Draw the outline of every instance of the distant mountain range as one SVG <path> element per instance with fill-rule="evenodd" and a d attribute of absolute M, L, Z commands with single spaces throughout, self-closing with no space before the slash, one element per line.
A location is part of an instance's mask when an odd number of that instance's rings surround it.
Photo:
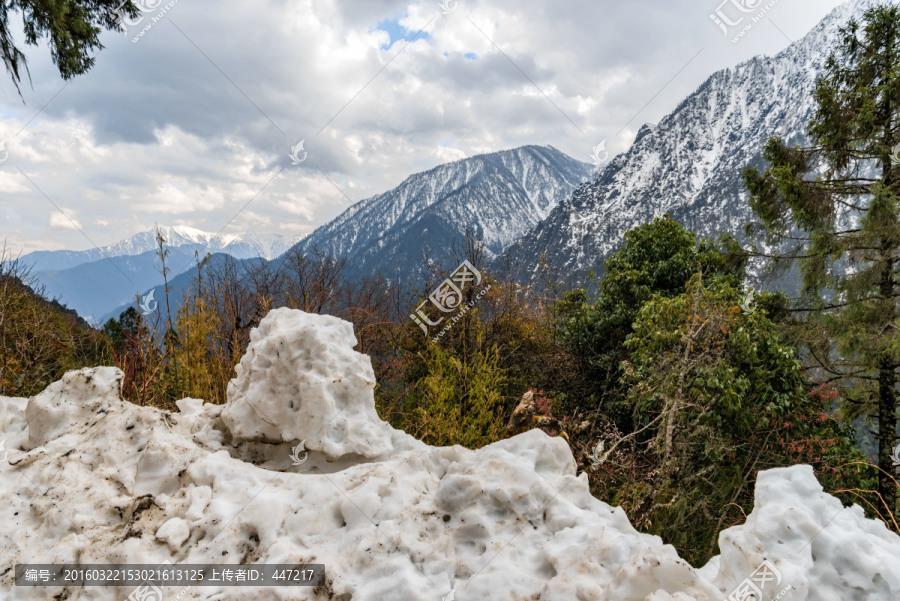
<path fill-rule="evenodd" d="M 57 298 L 91 323 L 98 324 L 110 311 L 134 301 L 135 296 L 163 283 L 160 260 L 156 253 L 156 230 L 153 229 L 108 246 L 82 251 L 38 251 L 22 256 L 20 262 L 30 266 L 49 298 Z M 207 253 L 223 253 L 239 259 L 260 258 L 270 259 L 282 254 L 301 239 L 271 234 L 213 234 L 185 226 L 159 227 L 169 250 L 167 265 L 170 279 L 195 265 L 195 251 L 204 257 Z"/>
<path fill-rule="evenodd" d="M 303 237 L 287 237 L 276 234 L 215 234 L 184 226 L 160 226 L 160 230 L 169 248 L 184 248 L 189 247 L 211 253 L 222 252 L 238 258 L 251 258 L 260 257 L 271 259 L 280 255 L 299 241 Z M 139 233 L 127 239 L 108 246 L 81 251 L 36 251 L 23 256 L 20 260 L 32 266 L 35 271 L 62 270 L 107 258 L 140 255 L 149 251 L 155 251 L 157 247 L 155 229 Z"/>
<path fill-rule="evenodd" d="M 471 157 L 410 176 L 393 190 L 361 201 L 299 242 L 275 236 L 218 236 L 183 227 L 165 228 L 163 233 L 181 264 L 192 265 L 193 250 L 225 253 L 237 259 L 265 258 L 277 269 L 283 252 L 292 246 L 304 252 L 318 251 L 347 259 L 345 275 L 354 280 L 379 273 L 396 283 L 420 285 L 432 262 L 448 268 L 448 260 L 463 246 L 467 232 L 482 242 L 495 268 L 521 282 L 536 281 L 544 263 L 552 267 L 568 286 L 585 286 L 589 273 L 602 274 L 604 261 L 621 243 L 625 232 L 667 212 L 693 232 L 711 238 L 726 231 L 741 239 L 744 225 L 753 220 L 740 174 L 747 165 L 762 165 L 761 151 L 768 137 L 781 136 L 789 143 L 805 143 L 807 125 L 814 112 L 813 92 L 817 78 L 836 43 L 839 29 L 871 3 L 866 0 L 852 0 L 834 10 L 808 34 L 774 57 L 758 57 L 714 74 L 657 125 L 643 125 L 629 150 L 613 158 L 598 171 L 550 146 L 529 146 Z M 133 302 L 136 291 L 145 294 L 156 285 L 156 299 L 162 298 L 161 279 L 152 284 L 155 241 L 151 231 L 106 248 L 78 253 L 60 251 L 29 254 L 23 259 L 33 261 L 49 291 L 86 317 L 114 315 Z M 187 290 L 194 273 L 173 274 L 173 289 Z"/>
<path fill-rule="evenodd" d="M 593 166 L 574 159 L 552 147 L 525 146 L 520 148 L 476 156 L 440 166 L 409 177 L 395 189 L 359 202 L 332 221 L 322 226 L 294 246 L 306 255 L 316 251 L 333 256 L 346 258 L 344 277 L 355 281 L 378 273 L 403 285 L 421 283 L 431 263 L 444 264 L 465 242 L 467 231 L 483 243 L 489 258 L 496 257 L 523 234 L 544 219 L 555 206 L 591 177 Z M 196 275 L 191 271 L 170 279 L 170 299 L 180 299 L 180 293 L 190 289 Z M 109 309 L 98 321 L 117 316 L 129 306 L 137 306 L 132 296 Z M 164 298 L 164 290 L 159 281 L 153 288 L 155 299 Z M 283 256 L 272 259 L 270 267 L 275 270 L 280 268 Z"/>

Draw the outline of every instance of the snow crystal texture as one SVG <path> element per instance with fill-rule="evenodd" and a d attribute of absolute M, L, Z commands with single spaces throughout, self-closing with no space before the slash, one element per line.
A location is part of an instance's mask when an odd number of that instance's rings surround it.
<path fill-rule="evenodd" d="M 353 453 L 368 457 L 376 457 L 391 451 L 390 427 L 378 419 L 374 401 L 375 376 L 369 358 L 352 350 L 357 343 L 351 324 L 331 316 L 307 314 L 287 309 L 275 309 L 252 333 L 248 351 L 237 367 L 237 377 L 227 387 L 228 402 L 222 413 L 223 422 L 237 439 L 271 442 L 303 441 L 306 449 L 321 451 L 331 460 Z"/>

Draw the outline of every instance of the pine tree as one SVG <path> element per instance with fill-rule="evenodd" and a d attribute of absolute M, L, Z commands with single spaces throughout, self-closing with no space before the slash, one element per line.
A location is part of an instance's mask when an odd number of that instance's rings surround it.
<path fill-rule="evenodd" d="M 19 13 L 24 25 L 24 39 L 26 44 L 36 46 L 39 40 L 45 37 L 49 38 L 52 59 L 64 80 L 86 72 L 93 66 L 95 59 L 92 53 L 103 48 L 99 40 L 101 30 L 118 30 L 122 16 L 133 18 L 139 14 L 138 6 L 130 0 L 12 0 L 0 2 L 0 57 L 18 91 L 23 70 L 28 73 L 26 55 L 14 42 L 10 16 Z"/>
<path fill-rule="evenodd" d="M 900 222 L 897 217 L 900 194 L 900 38 L 900 9 L 892 5 L 869 7 L 860 21 L 852 20 L 841 30 L 838 46 L 826 64 L 815 91 L 817 108 L 808 128 L 811 147 L 788 147 L 779 139 L 770 139 L 763 154 L 769 165 L 763 174 L 751 167 L 743 173 L 754 210 L 769 233 L 769 242 L 779 242 L 786 251 L 775 258 L 799 262 L 803 276 L 803 292 L 797 306 L 804 318 L 805 341 L 810 354 L 827 379 L 843 383 L 850 412 L 878 420 L 879 493 L 892 511 L 896 506 L 896 486 L 891 478 L 892 467 L 891 452 L 896 436 L 900 355 L 896 329 L 900 312 L 900 278 L 897 269 L 900 258 Z"/>

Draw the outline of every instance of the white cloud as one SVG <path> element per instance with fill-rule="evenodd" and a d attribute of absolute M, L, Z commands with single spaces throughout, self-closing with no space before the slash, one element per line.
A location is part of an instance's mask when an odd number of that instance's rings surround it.
<path fill-rule="evenodd" d="M 740 44 L 730 44 L 707 17 L 718 2 L 705 0 L 562 2 L 530 0 L 461 0 L 457 11 L 442 16 L 438 1 L 350 0 L 235 0 L 211 10 L 202 2 L 182 0 L 138 43 L 111 33 L 93 71 L 66 84 L 58 79 L 45 46 L 28 51 L 35 90 L 24 88 L 25 107 L 9 85 L 0 90 L 0 138 L 8 138 L 9 159 L 0 166 L 0 204 L 17 209 L 0 234 L 25 249 L 86 246 L 80 235 L 46 225 L 53 207 L 17 173 L 20 168 L 56 203 L 76 210 L 89 236 L 100 245 L 172 220 L 213 231 L 259 229 L 304 233 L 340 213 L 348 204 L 398 185 L 407 176 L 442 162 L 524 144 L 550 144 L 586 162 L 596 142 L 607 138 L 610 153 L 625 150 L 641 124 L 658 120 L 716 70 L 764 52 L 775 53 L 788 43 L 781 32 L 798 39 L 834 6 L 838 0 L 799 0 L 778 4 L 760 24 Z M 408 45 L 401 40 L 382 50 L 388 36 L 375 25 L 393 18 L 412 33 L 425 25 L 427 35 Z M 303 137 L 310 159 L 293 168 L 286 154 Z"/>
<path fill-rule="evenodd" d="M 433 149 L 431 154 L 435 157 L 437 163 L 441 164 L 455 161 L 466 158 L 466 153 L 462 150 L 458 148 L 445 146 L 440 146 L 434 149 Z"/>
<path fill-rule="evenodd" d="M 180 214 L 208 211 L 224 208 L 225 202 L 225 197 L 222 190 L 194 184 L 179 178 L 179 180 L 162 182 L 144 198 L 135 201 L 133 206 L 134 210 L 145 213 Z"/>
<path fill-rule="evenodd" d="M 82 228 L 81 224 L 77 219 L 73 210 L 63 208 L 62 212 L 56 211 L 50 214 L 49 222 L 50 228 L 56 228 L 72 230 L 81 230 Z"/>
<path fill-rule="evenodd" d="M 0 172 L 0 193 L 13 195 L 27 193 L 31 190 L 25 185 L 25 180 L 18 173 L 6 172 Z"/>

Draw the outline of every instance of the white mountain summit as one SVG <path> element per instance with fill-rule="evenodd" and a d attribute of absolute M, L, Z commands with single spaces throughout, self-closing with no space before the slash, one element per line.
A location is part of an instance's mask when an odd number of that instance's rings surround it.
<path fill-rule="evenodd" d="M 241 259 L 259 257 L 271 259 L 281 254 L 301 240 L 303 236 L 288 237 L 279 234 L 229 233 L 213 233 L 182 225 L 159 227 L 160 231 L 170 249 L 191 246 L 206 253 L 224 252 Z M 156 229 L 153 228 L 112 244 L 82 251 L 36 251 L 23 256 L 22 261 L 33 266 L 36 271 L 61 270 L 108 258 L 139 255 L 157 249 Z"/>

